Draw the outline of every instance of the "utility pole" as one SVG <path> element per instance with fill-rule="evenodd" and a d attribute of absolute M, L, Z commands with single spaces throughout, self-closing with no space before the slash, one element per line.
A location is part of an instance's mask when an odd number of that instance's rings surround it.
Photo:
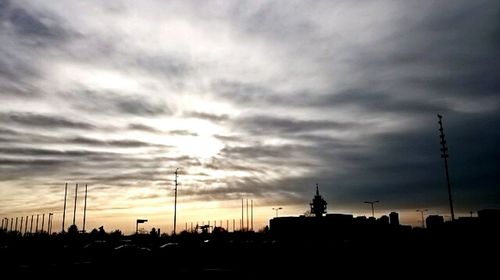
<path fill-rule="evenodd" d="M 424 216 L 424 212 L 428 211 L 428 209 L 417 209 L 416 211 L 421 213 L 421 218 L 422 228 L 425 228 Z"/>
<path fill-rule="evenodd" d="M 67 193 L 67 182 L 65 185 L 64 205 L 63 209 L 62 226 L 62 232 L 66 231 L 65 230 L 64 228 L 65 224 L 65 215 L 66 209 Z"/>
<path fill-rule="evenodd" d="M 374 205 L 375 203 L 379 203 L 379 201 L 377 200 L 375 201 L 365 201 L 364 203 L 370 204 L 371 206 L 372 214 L 373 219 L 374 217 Z"/>
<path fill-rule="evenodd" d="M 175 187 L 174 204 L 174 227 L 173 234 L 176 235 L 176 213 L 177 197 L 178 179 L 178 169 L 179 169 L 178 167 L 175 171 Z"/>
<path fill-rule="evenodd" d="M 444 131 L 442 121 L 442 115 L 439 114 L 437 115 L 439 120 L 438 122 L 439 126 L 441 150 L 441 158 L 443 158 L 445 167 L 447 185 L 448 195 L 450 207 L 451 216 L 451 220 L 454 221 L 454 213 L 452 197 L 450 180 L 449 175 L 447 158 L 449 157 L 448 153 L 448 149 L 446 143 Z"/>

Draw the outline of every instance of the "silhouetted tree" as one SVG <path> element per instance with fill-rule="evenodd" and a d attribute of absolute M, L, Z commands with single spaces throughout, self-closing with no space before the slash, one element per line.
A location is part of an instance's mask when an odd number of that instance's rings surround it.
<path fill-rule="evenodd" d="M 68 229 L 68 235 L 78 235 L 79 231 L 78 232 L 78 228 L 77 226 L 73 224 L 74 225 L 71 225 Z"/>

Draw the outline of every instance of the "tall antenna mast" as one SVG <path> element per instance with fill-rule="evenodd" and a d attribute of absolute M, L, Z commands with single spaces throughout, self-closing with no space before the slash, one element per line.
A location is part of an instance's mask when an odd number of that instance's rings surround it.
<path fill-rule="evenodd" d="M 85 191 L 84 208 L 83 225 L 82 231 L 85 232 L 86 219 L 86 215 L 87 201 L 87 183 L 85 186 Z"/>
<path fill-rule="evenodd" d="M 175 171 L 175 190 L 174 207 L 174 225 L 173 234 L 176 235 L 176 213 L 177 197 L 178 177 L 178 169 L 179 169 L 178 167 Z"/>
<path fill-rule="evenodd" d="M 76 184 L 75 194 L 74 209 L 73 224 L 74 225 L 76 225 L 76 208 L 77 204 L 78 188 L 78 184 Z"/>
<path fill-rule="evenodd" d="M 62 226 L 62 232 L 66 231 L 65 230 L 64 228 L 65 220 L 66 204 L 67 198 L 67 182 L 65 185 L 64 205 L 63 211 Z"/>
<path fill-rule="evenodd" d="M 448 195 L 450 207 L 451 216 L 451 220 L 454 221 L 454 211 L 452 197 L 451 191 L 451 187 L 449 175 L 447 158 L 449 157 L 448 153 L 448 149 L 446 143 L 444 131 L 442 123 L 442 115 L 438 114 L 438 120 L 440 136 L 441 152 L 441 158 L 443 158 L 445 167 L 447 185 Z"/>

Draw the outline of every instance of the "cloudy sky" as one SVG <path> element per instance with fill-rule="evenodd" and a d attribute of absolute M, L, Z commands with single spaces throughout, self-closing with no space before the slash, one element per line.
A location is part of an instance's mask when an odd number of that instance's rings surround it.
<path fill-rule="evenodd" d="M 429 213 L 449 215 L 443 163 L 439 156 L 437 113 L 443 114 L 450 153 L 449 164 L 456 211 L 461 215 L 484 208 L 500 208 L 500 128 L 500 5 L 493 1 L 70 1 L 0 1 L 0 217 L 14 217 L 53 212 L 55 228 L 60 229 L 65 182 L 69 183 L 67 225 L 71 222 L 75 183 L 88 184 L 88 228 L 104 225 L 106 230 L 118 228 L 131 232 L 136 218 L 149 218 L 148 226 L 157 226 L 167 231 L 172 229 L 174 169 L 180 168 L 178 218 L 180 228 L 191 222 L 240 219 L 241 198 L 254 200 L 256 227 L 264 226 L 275 213 L 271 207 L 283 206 L 280 215 L 298 215 L 306 212 L 317 182 L 331 213 L 371 214 L 365 200 L 381 200 L 376 206 L 377 216 L 398 210 L 407 224 L 420 221 L 416 208 L 429 208 Z M 81 228 L 83 193 L 80 186 L 77 222 Z"/>

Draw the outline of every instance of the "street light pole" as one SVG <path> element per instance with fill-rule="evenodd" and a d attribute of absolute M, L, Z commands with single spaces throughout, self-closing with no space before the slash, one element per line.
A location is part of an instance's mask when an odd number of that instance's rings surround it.
<path fill-rule="evenodd" d="M 421 214 L 421 218 L 422 228 L 425 228 L 424 217 L 424 212 L 428 211 L 428 209 L 417 209 L 416 212 L 420 212 Z"/>
<path fill-rule="evenodd" d="M 377 200 L 375 201 L 365 201 L 364 203 L 370 204 L 371 206 L 372 213 L 372 217 L 374 217 L 374 205 L 375 203 L 379 203 L 379 201 Z"/>
<path fill-rule="evenodd" d="M 279 208 L 271 208 L 276 211 L 276 217 L 278 217 L 278 211 L 284 208 L 281 207 L 277 207 Z"/>

